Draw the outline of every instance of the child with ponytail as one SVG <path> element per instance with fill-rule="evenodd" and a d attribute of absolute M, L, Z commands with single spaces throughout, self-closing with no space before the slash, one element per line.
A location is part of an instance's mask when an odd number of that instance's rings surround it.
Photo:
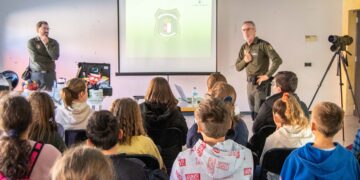
<path fill-rule="evenodd" d="M 79 78 L 73 78 L 67 82 L 66 86 L 61 91 L 61 97 L 63 102 L 63 106 L 57 108 L 55 120 L 64 127 L 65 130 L 70 129 L 86 129 L 87 121 L 93 112 L 93 111 L 87 103 L 88 95 L 87 85 L 85 81 Z"/>
<path fill-rule="evenodd" d="M 274 133 L 267 137 L 263 151 L 261 157 L 262 162 L 263 155 L 269 150 L 273 148 L 297 148 L 302 146 L 309 142 L 314 142 L 314 135 L 313 135 L 310 127 L 309 122 L 304 113 L 296 97 L 289 93 L 283 93 L 282 98 L 276 100 L 273 106 L 273 118 L 277 128 Z"/>
<path fill-rule="evenodd" d="M 28 135 L 29 127 L 32 122 L 32 109 L 30 104 L 24 97 L 18 96 L 8 96 L 1 99 L 0 106 L 0 114 L 1 124 L 5 133 L 0 140 L 0 179 L 35 179 L 39 180 L 46 179 L 50 179 L 50 169 L 61 154 L 54 146 L 48 144 L 44 144 L 29 140 Z"/>

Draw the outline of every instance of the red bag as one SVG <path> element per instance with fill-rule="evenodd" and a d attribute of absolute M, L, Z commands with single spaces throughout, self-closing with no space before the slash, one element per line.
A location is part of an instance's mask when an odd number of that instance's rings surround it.
<path fill-rule="evenodd" d="M 36 162 L 39 156 L 44 144 L 39 142 L 36 142 L 31 152 L 30 157 L 29 167 L 29 171 L 27 175 L 24 177 L 20 179 L 24 180 L 29 180 L 30 178 L 31 173 Z M 9 180 L 9 178 L 7 178 L 1 171 L 0 173 L 0 180 Z"/>

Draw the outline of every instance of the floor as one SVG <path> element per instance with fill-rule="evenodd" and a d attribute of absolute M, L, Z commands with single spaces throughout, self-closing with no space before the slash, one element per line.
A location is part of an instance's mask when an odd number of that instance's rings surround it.
<path fill-rule="evenodd" d="M 339 131 L 335 137 L 335 141 L 342 145 L 347 146 L 353 143 L 354 139 L 358 129 L 360 128 L 360 124 L 355 116 L 345 116 L 344 125 L 344 131 L 340 131 Z M 253 123 L 250 115 L 244 115 L 242 117 L 246 124 L 248 128 L 249 132 L 249 139 L 253 134 L 251 130 L 252 128 L 252 123 Z M 188 116 L 185 116 L 188 127 L 190 128 L 194 122 L 194 116 L 190 116 L 192 115 Z M 343 132 L 345 136 L 343 138 Z M 344 138 L 345 140 L 342 139 Z"/>

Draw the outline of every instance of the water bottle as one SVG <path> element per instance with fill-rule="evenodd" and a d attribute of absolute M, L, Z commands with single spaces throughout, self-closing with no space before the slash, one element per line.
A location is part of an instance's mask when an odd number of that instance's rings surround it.
<path fill-rule="evenodd" d="M 193 87 L 192 94 L 192 106 L 195 107 L 197 106 L 198 94 L 197 88 L 195 87 Z"/>

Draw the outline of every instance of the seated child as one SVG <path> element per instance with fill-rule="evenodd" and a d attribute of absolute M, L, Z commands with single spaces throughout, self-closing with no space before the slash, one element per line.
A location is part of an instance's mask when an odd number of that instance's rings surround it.
<path fill-rule="evenodd" d="M 114 169 L 111 163 L 111 161 L 98 150 L 94 148 L 90 148 L 85 146 L 76 146 L 69 149 L 64 153 L 62 157 L 58 159 L 54 165 L 51 170 L 51 179 L 54 180 L 77 179 L 83 179 L 92 180 L 99 179 L 110 180 L 114 179 L 114 172 L 113 174 Z"/>
<path fill-rule="evenodd" d="M 170 179 L 178 179 L 176 180 L 185 179 L 251 179 L 253 172 L 253 160 L 251 151 L 245 147 L 236 143 L 230 139 L 225 140 L 225 136 L 228 130 L 231 126 L 231 114 L 222 99 L 220 99 L 209 97 L 201 102 L 198 108 L 196 109 L 195 114 L 198 126 L 198 132 L 200 132 L 204 140 L 199 139 L 193 148 L 185 150 L 179 154 L 173 165 Z"/>
<path fill-rule="evenodd" d="M 247 127 L 245 123 L 240 117 L 240 115 L 235 115 L 235 113 L 236 91 L 231 85 L 224 82 L 217 82 L 212 88 L 210 93 L 208 95 L 217 98 L 223 99 L 226 104 L 228 109 L 231 113 L 232 123 L 231 127 L 226 134 L 225 139 L 231 139 L 235 141 L 237 143 L 245 146 L 247 144 L 248 140 L 248 131 Z M 186 144 L 188 148 L 192 148 L 197 141 L 202 138 L 201 134 L 197 131 L 198 126 L 195 122 L 189 130 L 187 136 L 187 140 Z"/>
<path fill-rule="evenodd" d="M 143 179 L 147 179 L 145 171 L 143 167 L 136 163 L 131 161 L 126 158 L 126 154 L 119 154 L 118 149 L 120 148 L 120 144 L 118 143 L 118 139 L 122 137 L 122 131 L 119 127 L 116 118 L 109 111 L 103 110 L 94 113 L 89 119 L 86 131 L 88 137 L 87 144 L 95 147 L 100 149 L 103 154 L 109 157 L 112 161 L 114 169 L 116 175 L 116 179 L 129 179 L 127 180 L 136 179 L 140 180 Z"/>
<path fill-rule="evenodd" d="M 287 158 L 283 166 L 281 173 L 281 178 L 285 180 L 292 179 L 360 179 L 360 167 L 354 155 L 339 144 L 332 141 L 335 135 L 343 126 L 344 111 L 340 107 L 333 103 L 329 102 L 322 102 L 315 106 L 312 113 L 311 124 L 311 128 L 315 136 L 315 140 L 314 143 L 308 143 L 303 147 L 293 151 Z"/>
<path fill-rule="evenodd" d="M 120 127 L 123 131 L 122 139 L 119 139 L 119 143 L 120 145 L 118 149 L 118 153 L 135 154 L 147 154 L 155 157 L 158 161 L 161 169 L 165 169 L 163 161 L 158 148 L 152 140 L 152 139 L 148 137 L 144 129 L 140 108 L 136 101 L 130 98 L 121 98 L 123 99 L 118 99 L 113 102 L 110 110 L 117 119 Z"/>
<path fill-rule="evenodd" d="M 275 101 L 273 108 L 273 118 L 276 125 L 277 129 L 274 133 L 267 137 L 262 153 L 261 158 L 261 163 L 265 153 L 269 150 L 275 148 L 297 148 L 302 146 L 309 142 L 314 142 L 314 136 L 312 133 L 308 120 L 305 116 L 297 99 L 294 95 L 288 93 L 284 93 L 282 97 Z M 278 179 L 278 175 L 272 173 L 268 173 L 268 180 L 271 175 L 274 179 Z"/>

